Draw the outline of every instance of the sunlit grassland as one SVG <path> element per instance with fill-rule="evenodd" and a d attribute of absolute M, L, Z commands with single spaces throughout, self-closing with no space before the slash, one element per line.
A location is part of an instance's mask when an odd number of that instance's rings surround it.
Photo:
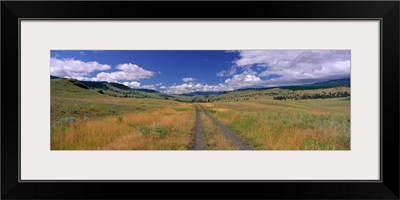
<path fill-rule="evenodd" d="M 269 98 L 260 99 L 241 102 L 218 102 L 203 104 L 209 110 L 213 110 L 216 112 L 209 112 L 233 131 L 237 133 L 257 149 L 280 150 L 350 150 L 350 100 L 343 98 L 307 100 L 283 101 L 273 100 Z"/>
<path fill-rule="evenodd" d="M 202 112 L 200 116 L 202 122 L 204 138 L 203 139 L 203 145 L 205 149 L 212 150 L 234 150 L 236 149 L 222 134 L 218 128 L 214 125 L 209 117 L 208 117 Z"/>
<path fill-rule="evenodd" d="M 51 81 L 51 150 L 185 150 L 191 148 L 196 117 L 194 104 L 187 102 L 180 102 L 169 99 L 143 98 L 122 98 L 109 96 L 90 89 L 85 89 L 75 85 L 67 80 L 57 79 Z M 274 96 L 284 94 L 306 94 L 326 93 L 338 91 L 350 91 L 349 87 L 334 88 L 314 90 L 301 90 L 293 91 L 285 89 L 279 89 L 236 91 L 211 97 L 215 102 L 198 103 L 207 110 L 219 121 L 241 137 L 256 149 L 263 150 L 350 150 L 350 97 L 341 98 L 295 100 L 273 100 Z M 201 121 L 203 128 L 203 145 L 206 150 L 232 150 L 236 148 L 222 135 L 220 131 L 205 114 L 201 113 Z"/>
<path fill-rule="evenodd" d="M 113 116 L 118 115 L 125 112 L 136 112 L 158 110 L 156 109 L 163 108 L 180 109 L 178 105 L 183 105 L 186 103 L 180 103 L 180 102 L 164 100 L 154 99 L 147 99 L 125 98 L 109 97 L 104 95 L 104 98 L 69 98 L 51 97 L 51 119 L 52 125 L 57 122 L 61 119 L 67 117 L 72 117 L 89 120 L 87 119 L 109 116 Z"/>
<path fill-rule="evenodd" d="M 51 150 L 93 150 L 97 149 L 106 150 L 110 149 L 127 150 L 182 150 L 187 149 L 191 141 L 191 132 L 194 125 L 194 108 L 192 104 L 176 102 L 166 100 L 148 99 L 124 99 L 120 98 L 94 99 L 68 99 L 58 98 L 52 100 Z M 69 117 L 75 117 L 74 123 L 65 123 L 61 124 L 56 122 Z"/>

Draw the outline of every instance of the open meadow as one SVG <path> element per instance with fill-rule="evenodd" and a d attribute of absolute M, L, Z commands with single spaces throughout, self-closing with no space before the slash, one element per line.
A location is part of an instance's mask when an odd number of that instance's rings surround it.
<path fill-rule="evenodd" d="M 117 149 L 122 150 L 128 149 L 133 150 L 139 150 L 152 149 L 161 150 L 165 149 L 178 150 L 189 149 L 191 132 L 195 119 L 193 105 L 174 101 L 147 98 L 145 99 L 113 97 L 76 87 L 67 81 L 62 79 L 52 80 L 51 117 L 51 149 L 56 150 L 64 149 L 73 150 Z M 68 96 L 59 95 L 56 89 L 69 90 Z"/>
<path fill-rule="evenodd" d="M 261 99 L 244 102 L 219 102 L 206 104 L 207 109 L 218 120 L 245 139 L 248 143 L 257 149 L 280 150 L 350 150 L 350 100 L 341 98 L 339 99 L 328 99 L 289 101 L 277 101 L 269 99 Z"/>
<path fill-rule="evenodd" d="M 235 150 L 240 149 L 230 140 L 229 135 L 224 135 L 223 130 L 213 122 L 212 118 L 218 122 L 254 150 L 350 150 L 350 97 L 319 99 L 291 100 L 275 100 L 274 96 L 280 95 L 329 93 L 335 91 L 346 91 L 350 92 L 349 88 L 303 90 L 294 92 L 282 89 L 259 91 L 243 91 L 211 96 L 200 102 L 189 101 L 183 102 L 168 99 L 146 98 L 126 98 L 110 96 L 76 86 L 73 82 L 63 79 L 53 79 L 52 84 L 51 111 L 51 150 L 184 150 L 193 149 L 196 132 L 195 125 L 197 119 L 201 127 L 199 134 L 202 140 L 199 148 L 206 150 Z M 199 113 L 198 118 L 196 112 L 196 106 Z"/>

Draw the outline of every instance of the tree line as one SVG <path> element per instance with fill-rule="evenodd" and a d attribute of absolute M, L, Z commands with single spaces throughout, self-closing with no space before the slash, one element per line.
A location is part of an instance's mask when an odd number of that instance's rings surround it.
<path fill-rule="evenodd" d="M 296 100 L 315 99 L 319 99 L 332 98 L 349 97 L 350 95 L 350 93 L 346 91 L 342 92 L 331 92 L 327 93 L 325 92 L 313 94 L 305 93 L 301 95 L 300 94 L 288 95 L 282 95 L 276 96 L 272 99 L 277 100 Z"/>

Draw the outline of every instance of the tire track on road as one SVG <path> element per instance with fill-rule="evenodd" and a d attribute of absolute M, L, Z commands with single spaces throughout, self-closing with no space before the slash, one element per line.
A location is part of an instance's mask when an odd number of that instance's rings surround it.
<path fill-rule="evenodd" d="M 196 118 L 194 132 L 192 144 L 193 144 L 192 149 L 193 150 L 203 150 L 203 129 L 201 120 L 200 115 L 200 109 L 196 104 L 195 106 L 196 114 Z"/>
<path fill-rule="evenodd" d="M 201 110 L 204 112 L 207 117 L 209 117 L 214 124 L 229 141 L 240 150 L 253 150 L 254 148 L 247 144 L 244 140 L 228 129 L 222 124 L 218 121 L 205 110 L 204 107 L 200 106 Z M 197 105 L 196 107 L 196 116 L 198 113 L 199 115 Z M 198 119 L 199 117 L 199 116 L 195 118 Z"/>

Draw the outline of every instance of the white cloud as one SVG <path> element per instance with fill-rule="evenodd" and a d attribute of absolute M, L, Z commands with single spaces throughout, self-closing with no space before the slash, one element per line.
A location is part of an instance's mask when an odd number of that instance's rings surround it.
<path fill-rule="evenodd" d="M 233 65 L 231 68 L 232 69 L 226 70 L 224 70 L 218 73 L 217 74 L 218 77 L 229 76 L 231 76 L 235 74 L 236 73 L 236 69 Z"/>
<path fill-rule="evenodd" d="M 144 85 L 139 88 L 143 88 L 148 89 L 157 90 L 157 87 L 163 86 L 162 85 L 162 83 L 161 82 L 156 84 L 150 85 Z"/>
<path fill-rule="evenodd" d="M 216 92 L 225 91 L 229 91 L 242 88 L 264 87 L 275 86 L 270 83 L 271 80 L 266 81 L 257 76 L 257 72 L 254 71 L 247 67 L 241 74 L 237 74 L 225 80 L 225 82 L 223 83 L 212 85 L 196 83 L 184 83 L 180 85 L 174 85 L 167 88 L 166 93 L 179 94 L 191 93 L 193 92 L 202 91 L 206 92 L 209 91 Z"/>
<path fill-rule="evenodd" d="M 231 78 L 226 79 L 224 83 L 213 85 L 194 83 L 186 83 L 179 85 L 175 85 L 168 87 L 166 91 L 167 93 L 180 94 L 189 93 L 199 91 L 212 91 L 216 92 L 223 91 L 228 91 L 236 89 L 247 88 L 268 87 L 288 85 L 293 85 L 313 83 L 316 82 L 316 79 L 326 78 L 327 80 L 331 80 L 339 77 L 337 75 L 338 73 L 333 73 L 333 75 L 329 75 L 324 71 L 328 68 L 331 67 L 335 70 L 329 70 L 329 72 L 339 72 L 347 69 L 349 65 L 349 61 L 337 61 L 334 66 L 330 66 L 326 67 L 318 68 L 320 70 L 316 70 L 313 68 L 311 63 L 308 67 L 314 69 L 311 74 L 305 74 L 299 75 L 295 73 L 299 71 L 293 70 L 292 69 L 294 76 L 287 76 L 291 73 L 280 73 L 287 75 L 285 76 L 281 75 L 277 77 L 273 78 L 270 77 L 265 80 L 263 80 L 260 74 L 253 70 L 248 65 L 244 66 L 241 66 L 243 70 L 242 73 L 233 75 Z M 279 73 L 272 73 L 263 76 L 275 75 Z M 262 69 L 269 68 L 261 65 Z M 297 55 L 298 59 L 303 58 Z"/>
<path fill-rule="evenodd" d="M 232 77 L 225 80 L 225 85 L 236 89 L 240 88 L 249 87 L 253 87 L 262 85 L 264 82 L 259 78 L 261 77 L 256 76 L 256 72 L 251 70 L 252 69 L 247 69 L 241 74 L 237 74 Z"/>
<path fill-rule="evenodd" d="M 63 77 L 83 77 L 89 75 L 91 72 L 96 71 L 101 71 L 110 69 L 111 65 L 101 64 L 95 61 L 88 62 L 84 62 L 79 60 L 71 59 L 63 59 L 51 58 L 50 61 L 50 74 L 54 76 Z"/>
<path fill-rule="evenodd" d="M 162 86 L 161 87 L 162 83 L 158 83 L 153 85 L 143 85 L 142 87 L 140 82 L 133 81 L 131 82 L 123 82 L 122 84 L 135 89 L 140 88 L 148 89 L 157 90 L 157 87 L 160 87 L 161 88 L 166 86 Z"/>
<path fill-rule="evenodd" d="M 122 84 L 129 87 L 134 88 L 140 88 L 140 82 L 133 81 L 131 82 L 123 82 Z"/>
<path fill-rule="evenodd" d="M 78 52 L 82 55 L 85 55 L 85 53 L 81 51 L 82 52 Z"/>
<path fill-rule="evenodd" d="M 143 79 L 150 78 L 155 75 L 155 73 L 151 71 L 146 70 L 134 64 L 128 63 L 130 64 L 121 64 L 116 67 L 118 69 L 122 71 L 108 72 L 103 72 L 99 73 L 94 77 L 89 79 L 93 81 L 105 81 L 110 82 L 131 81 L 137 81 Z"/>
<path fill-rule="evenodd" d="M 212 85 L 196 83 L 184 83 L 180 85 L 174 85 L 167 88 L 166 93 L 178 94 L 182 94 L 195 92 L 199 91 L 208 92 L 213 91 L 211 92 L 230 91 L 236 89 L 244 88 L 259 87 L 267 84 L 265 80 L 264 82 L 260 77 L 256 76 L 256 72 L 248 69 L 241 74 L 237 74 L 230 78 L 226 79 L 224 83 Z"/>
<path fill-rule="evenodd" d="M 342 78 L 346 78 L 350 76 L 350 51 L 346 50 L 336 50 L 332 51 L 324 50 L 320 50 L 316 51 L 241 51 L 239 59 L 235 61 L 235 64 L 242 67 L 256 64 L 256 65 L 266 68 L 258 76 L 281 75 L 276 81 L 280 80 L 285 81 L 293 80 L 293 84 L 302 80 L 325 80 Z"/>
<path fill-rule="evenodd" d="M 155 90 L 157 89 L 155 85 L 144 85 L 140 88 Z"/>
<path fill-rule="evenodd" d="M 185 82 L 192 82 L 196 80 L 195 78 L 189 77 L 185 77 L 187 78 L 183 78 L 182 81 Z"/>
<path fill-rule="evenodd" d="M 164 86 L 161 86 L 160 89 L 166 89 L 168 87 Z"/>
<path fill-rule="evenodd" d="M 156 74 L 155 72 L 149 71 L 142 68 L 134 64 L 129 63 L 127 64 L 120 64 L 115 67 L 120 71 L 108 72 L 102 72 L 98 73 L 95 77 L 88 77 L 89 74 L 94 71 L 101 71 L 108 70 L 112 67 L 109 65 L 100 64 L 94 61 L 90 62 L 84 62 L 79 60 L 71 59 L 63 59 L 51 58 L 50 63 L 50 71 L 51 75 L 67 78 L 71 78 L 84 81 L 103 81 L 120 83 L 128 86 L 134 88 L 140 87 L 138 80 L 150 78 Z M 159 83 L 160 85 L 163 83 Z"/>
<path fill-rule="evenodd" d="M 240 75 L 235 75 L 231 78 L 233 79 L 228 79 L 224 82 L 227 83 L 229 83 L 233 81 L 246 82 L 258 82 L 262 80 L 258 77 L 254 75 L 250 75 L 238 74 Z"/>
<path fill-rule="evenodd" d="M 141 79 L 150 78 L 155 75 L 155 72 L 149 71 L 142 68 L 135 64 L 128 63 L 130 64 L 121 64 L 116 67 L 118 69 L 125 73 L 127 77 L 123 77 L 127 80 L 137 80 Z M 122 80 L 124 80 L 123 78 Z"/>
<path fill-rule="evenodd" d="M 203 84 L 197 83 L 184 83 L 180 85 L 174 85 L 167 88 L 166 93 L 177 94 L 181 94 L 190 93 L 198 91 L 210 91 L 215 92 L 224 91 L 233 90 L 233 88 L 230 88 L 223 84 L 213 85 Z"/>
<path fill-rule="evenodd" d="M 350 51 L 346 50 L 338 50 L 330 51 L 326 50 L 308 51 L 280 51 L 239 51 L 240 58 L 233 63 L 240 67 L 246 67 L 255 65 L 262 70 L 257 76 L 263 77 L 273 75 L 279 75 L 280 77 L 266 82 L 274 82 L 274 84 L 291 84 L 310 83 L 322 80 L 329 80 L 350 77 Z"/>

